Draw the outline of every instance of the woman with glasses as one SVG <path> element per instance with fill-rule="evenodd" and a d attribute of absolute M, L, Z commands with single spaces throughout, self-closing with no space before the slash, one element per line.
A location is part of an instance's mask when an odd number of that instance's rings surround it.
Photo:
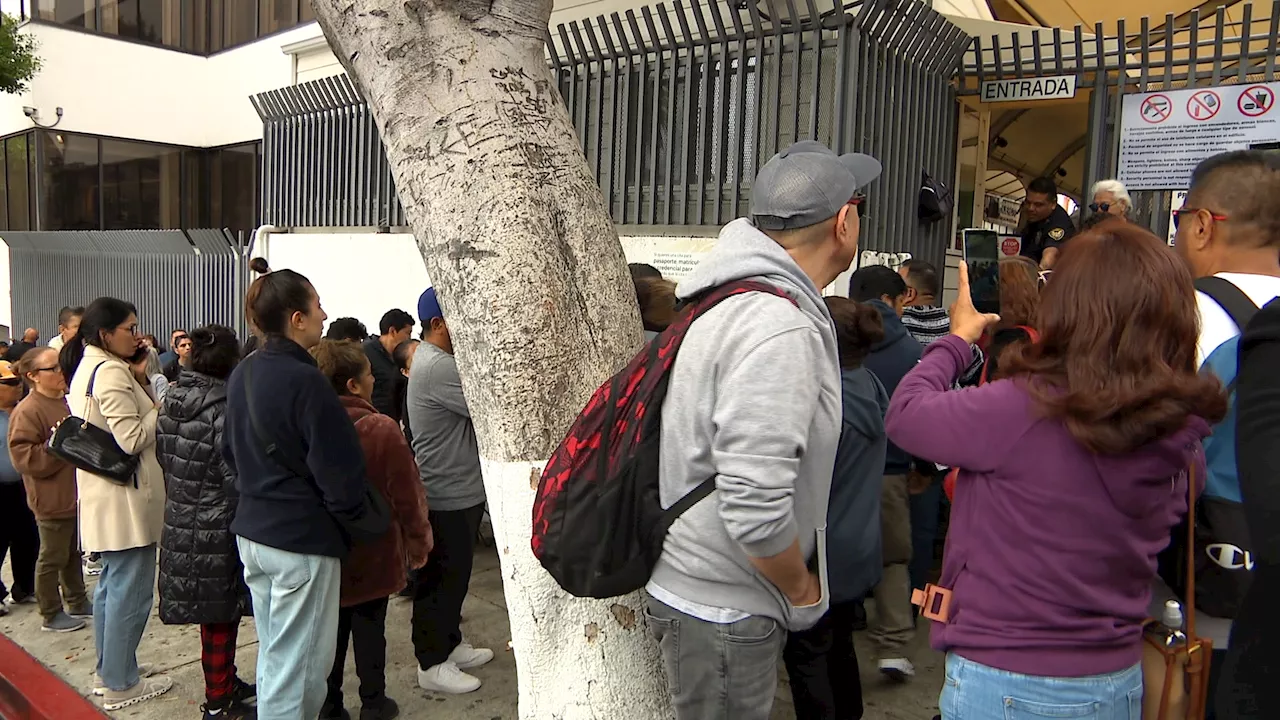
<path fill-rule="evenodd" d="M 9 452 L 16 469 L 22 473 L 27 493 L 27 502 L 34 514 L 39 534 L 39 554 L 36 561 L 35 592 L 43 622 L 42 630 L 50 632 L 71 632 L 85 627 L 84 618 L 92 617 L 92 608 L 86 596 L 79 545 L 76 477 L 75 468 L 48 451 L 47 444 L 53 428 L 70 414 L 65 397 L 67 386 L 58 363 L 58 351 L 50 347 L 27 353 L 19 363 L 18 372 L 32 391 L 17 406 L 10 417 Z"/>
<path fill-rule="evenodd" d="M 6 598 L 11 598 L 13 602 L 23 604 L 35 602 L 34 581 L 39 542 L 36 524 L 28 505 L 23 486 L 21 471 L 14 466 L 8 452 L 0 453 L 0 565 L 4 562 L 5 554 L 9 555 L 13 581 L 12 593 L 0 580 L 0 615 L 8 614 L 3 604 Z M 8 361 L 0 361 L 0 430 L 7 437 L 11 421 L 11 415 L 22 396 L 21 379 Z M 25 355 L 36 353 L 33 349 Z"/>
<path fill-rule="evenodd" d="M 93 606 L 97 670 L 94 694 L 104 695 L 104 709 L 117 710 L 157 697 L 172 688 L 172 680 L 162 676 L 146 678 L 146 669 L 139 667 L 135 654 L 150 614 L 154 594 L 157 548 L 163 525 L 165 490 L 163 475 L 156 458 L 157 407 L 146 372 L 148 354 L 137 331 L 137 309 L 129 302 L 104 296 L 88 305 L 77 334 L 64 345 L 58 360 L 65 376 L 71 378 L 68 400 L 72 414 L 109 433 L 121 449 L 141 460 L 133 482 L 122 485 L 84 470 L 77 470 L 83 549 L 100 553 L 103 569 L 97 585 Z"/>

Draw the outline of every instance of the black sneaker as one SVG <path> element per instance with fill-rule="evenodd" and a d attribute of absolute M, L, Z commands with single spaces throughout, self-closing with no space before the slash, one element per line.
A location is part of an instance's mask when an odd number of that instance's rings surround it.
<path fill-rule="evenodd" d="M 383 697 L 380 701 L 370 704 L 363 705 L 359 716 L 359 720 L 391 720 L 399 716 L 400 710 L 397 703 L 391 698 Z"/>
<path fill-rule="evenodd" d="M 256 685 L 248 683 L 237 676 L 234 680 L 234 688 L 231 695 L 231 700 L 235 703 L 247 706 L 252 706 L 256 705 Z"/>
<path fill-rule="evenodd" d="M 203 714 L 203 720 L 257 720 L 256 708 L 233 701 L 225 701 L 221 703 L 208 703 L 202 706 Z"/>
<path fill-rule="evenodd" d="M 351 720 L 351 716 L 345 708 L 330 702 L 326 700 L 320 712 L 318 720 Z"/>

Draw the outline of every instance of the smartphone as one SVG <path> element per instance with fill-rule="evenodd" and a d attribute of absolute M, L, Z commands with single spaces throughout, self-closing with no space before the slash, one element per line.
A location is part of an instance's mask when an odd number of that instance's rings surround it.
<path fill-rule="evenodd" d="M 135 354 L 126 360 L 131 366 L 139 363 L 146 359 L 149 353 L 146 345 L 140 345 Z"/>
<path fill-rule="evenodd" d="M 981 229 L 964 229 L 963 234 L 964 259 L 968 266 L 971 298 L 974 306 L 979 312 L 996 314 L 1000 312 L 999 251 L 999 235 L 996 231 Z"/>

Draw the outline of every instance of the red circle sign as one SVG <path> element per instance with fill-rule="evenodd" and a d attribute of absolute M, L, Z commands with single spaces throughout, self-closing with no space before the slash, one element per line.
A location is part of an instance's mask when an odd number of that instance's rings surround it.
<path fill-rule="evenodd" d="M 1245 89 L 1240 94 L 1237 101 L 1239 112 L 1248 117 L 1259 117 L 1265 114 L 1273 107 L 1275 100 L 1273 91 L 1265 85 L 1256 85 Z"/>
<path fill-rule="evenodd" d="M 1172 113 L 1172 102 L 1168 97 L 1162 94 L 1155 94 L 1149 96 L 1141 102 L 1140 114 L 1143 120 L 1152 124 L 1158 124 L 1169 118 Z"/>
<path fill-rule="evenodd" d="M 1019 239 L 1014 237 L 1006 237 L 1002 243 L 1001 250 L 1003 255 L 1011 257 L 1020 254 L 1021 243 Z"/>
<path fill-rule="evenodd" d="M 1202 90 L 1193 94 L 1187 102 L 1187 113 L 1195 121 L 1207 121 L 1216 116 L 1221 108 L 1221 100 L 1218 94 L 1211 90 Z"/>

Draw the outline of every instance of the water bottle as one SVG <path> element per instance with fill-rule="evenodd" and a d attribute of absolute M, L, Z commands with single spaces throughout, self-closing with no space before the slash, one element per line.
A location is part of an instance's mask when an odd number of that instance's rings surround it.
<path fill-rule="evenodd" d="M 1165 645 L 1169 647 L 1185 643 L 1187 638 L 1183 630 L 1184 618 L 1181 604 L 1176 600 L 1166 600 L 1161 620 L 1162 629 L 1165 633 Z"/>

